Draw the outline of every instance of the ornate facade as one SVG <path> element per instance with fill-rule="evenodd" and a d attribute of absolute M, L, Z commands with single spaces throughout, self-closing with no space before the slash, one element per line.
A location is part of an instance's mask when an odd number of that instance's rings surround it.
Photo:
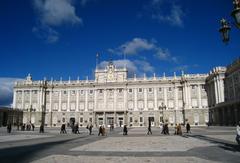
<path fill-rule="evenodd" d="M 211 71 L 210 72 L 208 77 L 206 81 L 206 85 L 208 96 L 209 109 L 210 119 L 210 123 L 216 125 L 236 125 L 240 120 L 240 59 L 236 59 L 234 62 L 226 67 L 219 67 L 215 68 Z"/>
<path fill-rule="evenodd" d="M 79 123 L 80 126 L 85 126 L 90 123 L 96 126 L 103 124 L 107 126 L 113 124 L 116 126 L 121 126 L 124 124 L 135 127 L 148 126 L 149 120 L 153 126 L 158 126 L 163 122 L 167 122 L 172 125 L 176 123 L 184 123 L 187 121 L 193 125 L 206 125 L 209 120 L 209 111 L 207 94 L 205 88 L 205 81 L 208 75 L 206 74 L 183 74 L 179 76 L 166 77 L 164 74 L 161 78 L 154 75 L 151 79 L 145 76 L 142 78 L 128 78 L 126 68 L 116 68 L 113 63 L 109 62 L 108 66 L 104 69 L 95 69 L 95 80 L 57 81 L 33 81 L 29 74 L 25 81 L 17 82 L 14 88 L 14 95 L 13 104 L 14 108 L 22 109 L 24 113 L 23 119 L 23 123 L 31 122 L 38 126 L 41 124 L 42 116 L 45 116 L 45 126 L 59 126 L 63 123 Z"/>

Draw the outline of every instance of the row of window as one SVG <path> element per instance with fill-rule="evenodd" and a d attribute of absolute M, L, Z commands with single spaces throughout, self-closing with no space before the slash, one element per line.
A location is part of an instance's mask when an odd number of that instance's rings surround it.
<path fill-rule="evenodd" d="M 148 88 L 148 92 L 151 93 L 153 93 L 153 88 Z M 75 95 L 76 93 L 76 91 L 75 90 L 71 90 L 71 95 Z M 138 88 L 138 92 L 141 93 L 143 92 L 143 88 Z M 169 87 L 168 90 L 169 92 L 173 91 L 173 87 Z M 119 93 L 122 93 L 123 91 L 122 87 L 121 89 L 120 87 L 118 90 Z M 127 92 L 132 93 L 133 91 L 133 89 L 131 88 L 127 90 L 129 91 Z M 197 85 L 192 85 L 192 89 L 196 89 Z M 103 93 L 103 89 L 99 89 L 98 91 L 99 93 Z M 89 94 L 93 94 L 94 91 L 93 90 L 89 90 Z M 163 88 L 158 88 L 158 91 L 161 92 L 163 91 Z M 38 91 L 36 90 L 31 91 L 35 94 L 37 94 Z M 84 90 L 80 90 L 80 94 L 84 94 Z M 30 91 L 28 90 L 23 91 L 26 93 L 30 93 Z M 179 89 L 177 90 L 182 91 L 182 88 L 180 87 L 177 88 Z M 67 94 L 67 91 L 63 91 L 63 94 Z M 57 94 L 59 92 L 57 91 L 52 92 Z M 204 85 L 202 85 L 202 89 L 205 89 Z M 46 94 L 48 94 L 51 92 L 47 91 Z M 17 93 L 23 92 L 21 91 L 17 91 Z M 111 88 L 109 91 L 113 91 Z"/>

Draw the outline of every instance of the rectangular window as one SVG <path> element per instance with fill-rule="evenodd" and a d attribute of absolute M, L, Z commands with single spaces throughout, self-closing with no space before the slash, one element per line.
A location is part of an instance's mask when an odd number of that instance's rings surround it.
<path fill-rule="evenodd" d="M 152 93 L 153 92 L 152 88 L 149 88 L 148 92 L 149 90 L 149 93 Z"/>
<path fill-rule="evenodd" d="M 139 88 L 138 91 L 140 93 L 142 93 L 142 88 Z"/>
<path fill-rule="evenodd" d="M 80 91 L 81 93 L 82 96 L 84 93 L 84 91 L 83 90 Z"/>
<path fill-rule="evenodd" d="M 123 89 L 119 89 L 119 93 L 122 93 Z"/>
<path fill-rule="evenodd" d="M 182 88 L 180 87 L 178 87 L 178 91 L 182 91 Z"/>
<path fill-rule="evenodd" d="M 143 117 L 140 117 L 140 123 L 143 122 Z"/>
<path fill-rule="evenodd" d="M 80 123 L 83 123 L 83 117 L 80 117 Z"/>
<path fill-rule="evenodd" d="M 71 93 L 73 95 L 75 95 L 75 90 L 72 90 Z"/>
<path fill-rule="evenodd" d="M 129 93 L 132 93 L 132 89 L 129 89 Z"/>
<path fill-rule="evenodd" d="M 67 94 L 67 91 L 64 91 L 64 94 Z"/>
<path fill-rule="evenodd" d="M 102 95 L 103 91 L 102 88 L 101 90 L 100 88 L 99 93 L 101 93 Z"/>
<path fill-rule="evenodd" d="M 89 93 L 92 94 L 93 94 L 93 90 L 90 90 Z"/>
<path fill-rule="evenodd" d="M 92 122 L 92 118 L 89 118 L 89 122 Z"/>
<path fill-rule="evenodd" d="M 129 121 L 130 121 L 131 124 L 133 122 L 133 118 L 131 116 Z"/>
<path fill-rule="evenodd" d="M 159 92 L 163 91 L 162 90 L 162 88 L 159 88 Z"/>
<path fill-rule="evenodd" d="M 168 91 L 171 92 L 172 91 L 172 87 L 169 87 Z"/>

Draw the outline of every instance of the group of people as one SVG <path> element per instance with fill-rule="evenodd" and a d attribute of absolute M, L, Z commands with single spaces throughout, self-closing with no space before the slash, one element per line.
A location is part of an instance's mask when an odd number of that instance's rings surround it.
<path fill-rule="evenodd" d="M 168 124 L 166 122 L 164 125 L 163 123 L 161 134 L 168 135 L 169 135 L 169 131 Z"/>
<path fill-rule="evenodd" d="M 101 136 L 99 135 L 104 136 L 106 135 L 106 127 L 105 129 L 104 125 L 101 125 L 99 128 L 98 136 Z"/>

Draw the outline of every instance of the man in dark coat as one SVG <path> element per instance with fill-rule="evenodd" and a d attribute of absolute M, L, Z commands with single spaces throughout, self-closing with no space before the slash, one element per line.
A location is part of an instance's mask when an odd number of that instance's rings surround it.
<path fill-rule="evenodd" d="M 187 133 L 191 133 L 190 130 L 190 124 L 188 122 L 186 125 L 186 129 Z"/>
<path fill-rule="evenodd" d="M 7 128 L 7 132 L 10 133 L 11 133 L 12 128 L 11 123 L 8 123 Z"/>
<path fill-rule="evenodd" d="M 124 125 L 123 131 L 123 135 L 128 135 L 128 132 L 127 125 Z"/>

